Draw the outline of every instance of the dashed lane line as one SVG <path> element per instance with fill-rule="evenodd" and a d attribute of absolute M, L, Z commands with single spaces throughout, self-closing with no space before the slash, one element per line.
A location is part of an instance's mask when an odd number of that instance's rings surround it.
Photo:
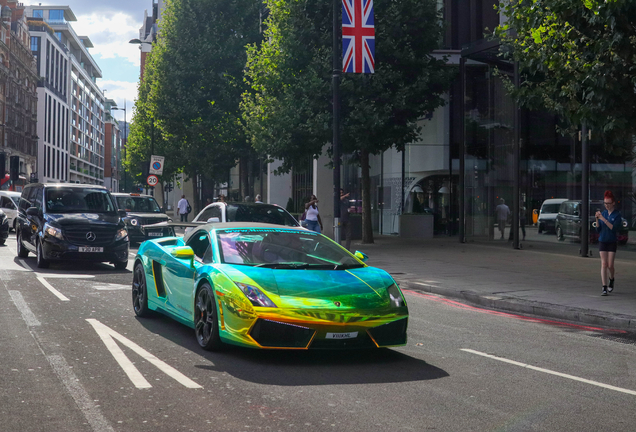
<path fill-rule="evenodd" d="M 587 379 L 542 368 L 496 356 L 470 349 L 460 349 L 462 351 L 488 358 L 502 362 L 537 371 L 573 380 L 615 391 L 636 396 L 636 391 L 618 387 Z"/>
<path fill-rule="evenodd" d="M 29 327 L 36 326 L 40 326 L 41 324 L 29 307 L 23 297 L 21 292 L 13 290 L 8 290 L 9 293 L 15 305 L 20 312 L 24 320 Z"/>

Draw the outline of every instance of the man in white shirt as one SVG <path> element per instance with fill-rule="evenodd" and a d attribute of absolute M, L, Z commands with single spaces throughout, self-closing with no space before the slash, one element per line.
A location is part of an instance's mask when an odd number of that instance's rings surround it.
<path fill-rule="evenodd" d="M 509 207 L 505 203 L 505 201 L 502 197 L 500 200 L 500 204 L 496 207 L 495 212 L 498 224 L 498 228 L 501 233 L 501 239 L 504 239 L 504 232 L 506 223 L 510 215 L 510 211 Z"/>
<path fill-rule="evenodd" d="M 177 205 L 178 213 L 180 216 L 180 221 L 183 222 L 187 222 L 188 208 L 188 202 L 185 197 L 185 195 L 182 195 L 182 198 L 179 200 Z"/>

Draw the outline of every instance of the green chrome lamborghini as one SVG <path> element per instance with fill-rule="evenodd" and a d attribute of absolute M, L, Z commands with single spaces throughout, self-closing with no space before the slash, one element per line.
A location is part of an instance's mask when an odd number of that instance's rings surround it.
<path fill-rule="evenodd" d="M 365 265 L 366 256 L 358 251 L 355 256 L 325 236 L 301 228 L 255 223 L 214 223 L 198 226 L 183 237 L 167 237 L 143 242 L 135 259 L 132 292 L 134 312 L 141 317 L 157 311 L 193 328 L 198 342 L 206 350 L 216 350 L 226 343 L 256 348 L 279 349 L 298 349 L 367 348 L 406 345 L 408 311 L 404 296 L 391 276 L 385 271 Z"/>

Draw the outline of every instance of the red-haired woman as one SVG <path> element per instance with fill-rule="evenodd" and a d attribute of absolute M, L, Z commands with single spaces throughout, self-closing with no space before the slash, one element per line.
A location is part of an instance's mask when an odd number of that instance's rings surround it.
<path fill-rule="evenodd" d="M 605 296 L 614 289 L 614 261 L 617 248 L 617 234 L 622 224 L 622 218 L 620 213 L 615 208 L 616 201 L 612 192 L 608 190 L 604 195 L 604 203 L 605 209 L 603 212 L 597 211 L 595 215 L 596 221 L 596 228 L 599 235 L 599 252 L 601 259 L 601 267 L 602 295 Z"/>

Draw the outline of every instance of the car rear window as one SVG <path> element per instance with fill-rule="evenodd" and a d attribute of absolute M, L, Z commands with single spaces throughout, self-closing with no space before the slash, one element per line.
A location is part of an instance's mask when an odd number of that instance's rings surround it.
<path fill-rule="evenodd" d="M 228 204 L 226 212 L 226 222 L 254 222 L 265 223 L 288 226 L 298 226 L 297 221 L 288 213 L 284 209 L 274 206 L 263 204 L 250 206 L 246 205 Z"/>
<path fill-rule="evenodd" d="M 541 209 L 541 213 L 558 213 L 559 211 L 560 204 L 544 204 Z"/>

